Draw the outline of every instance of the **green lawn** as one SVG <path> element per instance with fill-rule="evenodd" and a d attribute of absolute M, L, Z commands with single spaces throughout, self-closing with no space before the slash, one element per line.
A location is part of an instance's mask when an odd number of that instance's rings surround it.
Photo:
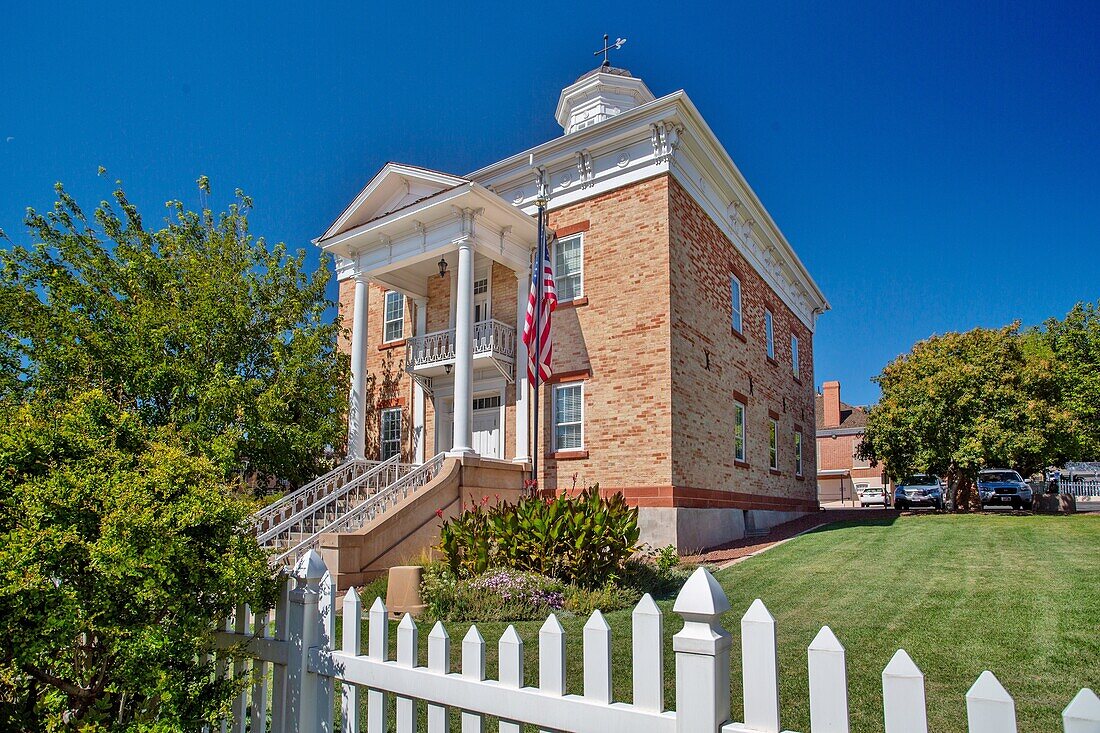
<path fill-rule="evenodd" d="M 1100 690 L 1100 516 L 884 515 L 877 520 L 835 524 L 795 539 L 764 554 L 717 573 L 734 609 L 723 621 L 734 637 L 732 668 L 734 718 L 741 719 L 739 617 L 753 600 L 761 597 L 778 621 L 783 727 L 797 731 L 809 730 L 805 649 L 822 625 L 829 624 L 847 649 L 852 731 L 882 731 L 881 671 L 897 648 L 905 648 L 925 674 L 931 731 L 966 731 L 964 693 L 984 668 L 993 671 L 1015 698 L 1020 731 L 1061 731 L 1060 712 L 1082 685 Z M 613 629 L 615 700 L 630 701 L 630 612 L 620 611 L 606 616 Z M 581 629 L 585 618 L 561 617 L 569 637 L 568 692 L 582 693 Z M 668 707 L 674 707 L 671 637 L 682 626 L 668 599 L 660 602 L 666 613 L 666 686 Z M 540 623 L 515 624 L 525 644 L 527 684 L 537 684 L 537 633 Z M 489 677 L 496 675 L 496 643 L 506 624 L 478 624 L 488 644 Z M 454 665 L 458 665 L 460 641 L 470 624 L 449 624 Z M 421 664 L 426 663 L 427 627 L 421 627 Z"/>

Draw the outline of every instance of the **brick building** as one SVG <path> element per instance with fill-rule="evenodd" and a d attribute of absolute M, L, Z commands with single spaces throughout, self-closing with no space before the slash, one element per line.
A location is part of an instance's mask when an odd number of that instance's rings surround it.
<path fill-rule="evenodd" d="M 837 380 L 823 383 L 821 393 L 815 396 L 818 499 L 822 503 L 841 501 L 858 503 L 858 490 L 862 488 L 882 488 L 889 492 L 890 485 L 882 466 L 872 467 L 869 462 L 858 457 L 856 453 L 867 423 L 867 413 L 864 407 L 848 405 L 840 400 L 840 384 Z"/>
<path fill-rule="evenodd" d="M 562 90 L 555 115 L 565 134 L 462 177 L 398 163 L 385 164 L 315 244 L 336 255 L 342 319 L 349 326 L 353 373 L 349 415 L 349 456 L 400 454 L 415 464 L 441 453 L 458 461 L 512 472 L 519 487 L 532 461 L 533 393 L 526 376 L 527 353 L 521 339 L 536 233 L 536 197 L 548 196 L 549 223 L 559 237 L 554 259 L 559 305 L 553 317 L 554 377 L 539 390 L 539 487 L 558 492 L 596 482 L 639 506 L 644 541 L 693 551 L 818 508 L 815 454 L 805 443 L 815 422 L 813 335 L 817 317 L 828 309 L 827 301 L 738 169 L 683 90 L 656 99 L 640 78 L 604 65 Z"/>

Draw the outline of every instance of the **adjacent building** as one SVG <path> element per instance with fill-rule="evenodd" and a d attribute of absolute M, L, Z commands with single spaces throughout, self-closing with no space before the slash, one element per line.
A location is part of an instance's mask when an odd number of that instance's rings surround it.
<path fill-rule="evenodd" d="M 526 351 L 521 339 L 536 232 L 536 197 L 548 196 L 549 221 L 558 238 L 553 256 L 559 302 L 553 317 L 554 377 L 539 389 L 538 476 L 540 490 L 561 492 L 596 482 L 639 507 L 644 541 L 696 551 L 818 508 L 818 464 L 808 442 L 816 422 L 813 336 L 818 317 L 828 309 L 828 301 L 685 91 L 656 98 L 643 81 L 624 70 L 602 65 L 561 90 L 555 114 L 563 135 L 462 176 L 401 163 L 387 163 L 315 243 L 337 257 L 341 316 L 350 330 L 353 381 L 349 409 L 349 456 L 384 458 L 397 453 L 416 463 L 436 455 L 493 470 L 520 488 L 533 456 L 534 395 L 526 373 Z"/>
<path fill-rule="evenodd" d="M 815 397 L 818 499 L 822 503 L 841 501 L 858 504 L 858 490 L 866 488 L 881 488 L 889 493 L 890 487 L 883 466 L 872 467 L 869 461 L 859 458 L 857 452 L 867 424 L 867 412 L 865 408 L 846 404 L 840 400 L 840 383 L 836 381 L 824 382 L 820 393 Z"/>

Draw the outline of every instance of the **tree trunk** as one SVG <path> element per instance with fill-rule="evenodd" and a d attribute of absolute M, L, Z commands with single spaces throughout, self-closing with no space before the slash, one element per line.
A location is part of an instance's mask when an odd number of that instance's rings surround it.
<path fill-rule="evenodd" d="M 965 513 L 970 511 L 972 506 L 972 491 L 973 485 L 968 476 L 959 476 L 956 481 L 954 495 L 954 511 L 960 513 Z"/>

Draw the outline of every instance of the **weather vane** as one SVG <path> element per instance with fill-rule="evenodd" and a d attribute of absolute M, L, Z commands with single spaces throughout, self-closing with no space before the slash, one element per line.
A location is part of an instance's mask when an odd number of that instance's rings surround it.
<path fill-rule="evenodd" d="M 617 38 L 614 43 L 609 43 L 609 35 L 605 33 L 603 37 L 604 43 L 604 48 L 593 53 L 597 56 L 602 53 L 604 57 L 602 67 L 610 68 L 609 53 L 610 50 L 614 49 L 618 50 L 625 44 L 626 40 L 625 38 Z"/>

